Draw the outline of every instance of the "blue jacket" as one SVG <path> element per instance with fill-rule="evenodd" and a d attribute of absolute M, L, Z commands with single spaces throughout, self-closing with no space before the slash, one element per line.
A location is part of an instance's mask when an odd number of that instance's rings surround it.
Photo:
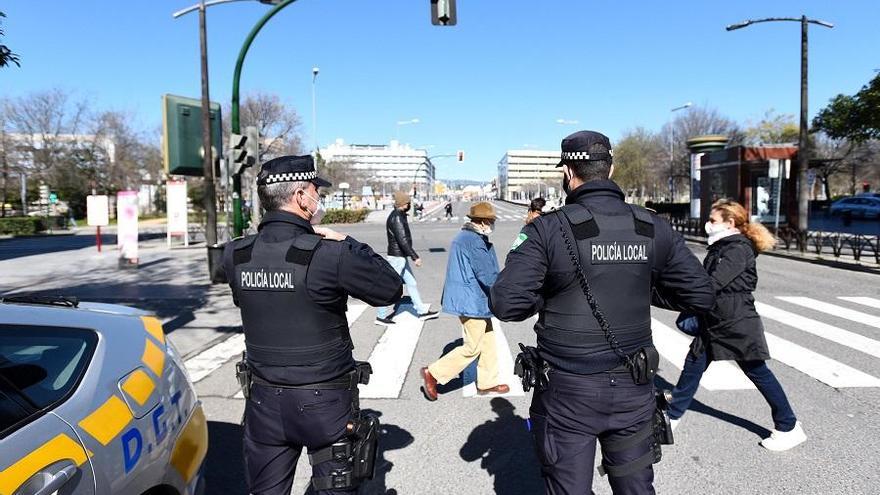
<path fill-rule="evenodd" d="M 442 300 L 442 312 L 458 316 L 477 318 L 491 318 L 492 314 L 488 306 L 490 290 L 499 273 L 499 266 L 494 248 L 488 238 L 465 227 L 452 241 L 448 262 Z"/>

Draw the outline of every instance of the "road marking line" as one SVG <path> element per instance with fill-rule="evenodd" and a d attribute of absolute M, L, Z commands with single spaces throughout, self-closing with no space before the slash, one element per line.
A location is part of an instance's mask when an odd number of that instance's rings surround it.
<path fill-rule="evenodd" d="M 239 333 L 203 351 L 197 355 L 187 360 L 185 364 L 187 370 L 193 383 L 197 383 L 221 367 L 230 359 L 234 356 L 239 355 L 245 350 L 245 342 L 243 333 Z"/>
<path fill-rule="evenodd" d="M 652 319 L 652 330 L 654 344 L 660 354 L 674 365 L 680 371 L 690 348 L 691 338 L 653 318 Z M 701 379 L 700 385 L 709 391 L 720 390 L 746 390 L 755 388 L 753 384 L 737 366 L 727 361 L 716 361 L 711 363 Z"/>
<path fill-rule="evenodd" d="M 398 398 L 407 375 L 424 323 L 411 313 L 405 311 L 394 318 L 395 324 L 388 326 L 373 349 L 368 359 L 373 369 L 369 385 L 360 385 L 360 398 Z"/>
<path fill-rule="evenodd" d="M 510 387 L 510 391 L 505 394 L 490 394 L 483 396 L 477 394 L 476 382 L 469 383 L 462 388 L 462 397 L 484 397 L 521 396 L 525 395 L 519 378 L 514 373 L 514 360 L 511 354 L 509 343 L 502 329 L 501 322 L 495 318 L 492 318 L 493 331 L 496 341 L 496 353 L 498 358 L 499 380 L 499 384 L 506 384 Z M 462 328 L 462 335 L 464 338 L 464 331 Z"/>
<path fill-rule="evenodd" d="M 871 355 L 880 358 L 880 341 L 874 340 L 853 332 L 849 331 L 786 311 L 760 302 L 755 303 L 758 313 L 763 317 L 803 331 L 842 345 Z"/>
<path fill-rule="evenodd" d="M 777 299 L 811 309 L 849 320 L 876 328 L 880 328 L 880 317 L 875 316 L 865 313 L 840 306 L 806 297 L 777 297 Z"/>
<path fill-rule="evenodd" d="M 868 297 L 838 297 L 838 299 L 844 300 L 850 302 L 863 305 L 877 309 L 880 309 L 880 300 L 874 298 Z"/>
<path fill-rule="evenodd" d="M 765 332 L 766 339 L 769 347 L 770 353 L 773 358 L 834 388 L 867 387 L 880 387 L 880 379 L 848 366 L 786 340 L 769 333 Z"/>
<path fill-rule="evenodd" d="M 221 367 L 232 358 L 241 354 L 245 349 L 245 339 L 243 333 L 239 333 L 199 353 L 185 362 L 185 366 L 192 382 L 197 383 Z M 361 316 L 368 306 L 364 304 L 354 304 L 349 306 L 346 316 L 349 327 Z M 240 397 L 240 393 L 235 396 Z"/>

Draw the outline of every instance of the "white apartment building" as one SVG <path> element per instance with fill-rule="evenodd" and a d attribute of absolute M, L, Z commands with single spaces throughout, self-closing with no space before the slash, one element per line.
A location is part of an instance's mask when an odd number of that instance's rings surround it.
<path fill-rule="evenodd" d="M 366 179 L 380 182 L 388 187 L 387 193 L 392 190 L 411 190 L 414 181 L 422 193 L 433 186 L 435 175 L 434 167 L 428 160 L 426 149 L 416 149 L 393 140 L 387 145 L 346 144 L 342 139 L 338 139 L 332 144 L 319 150 L 322 158 L 328 162 L 349 162 L 354 170 L 362 172 Z"/>
<path fill-rule="evenodd" d="M 556 167 L 560 160 L 561 155 L 560 151 L 522 150 L 508 150 L 499 163 L 498 172 L 498 197 L 510 201 L 524 201 L 539 195 L 547 197 L 551 194 L 550 187 L 555 188 L 557 195 L 561 186 L 562 176 L 561 168 Z"/>

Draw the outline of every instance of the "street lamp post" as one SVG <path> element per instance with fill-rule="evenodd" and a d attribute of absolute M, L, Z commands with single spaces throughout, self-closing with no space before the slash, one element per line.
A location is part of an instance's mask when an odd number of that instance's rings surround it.
<path fill-rule="evenodd" d="M 450 154 L 440 154 L 426 157 L 424 161 L 420 163 L 416 170 L 414 174 L 413 181 L 413 197 L 417 197 L 417 178 L 418 174 L 422 167 L 426 165 L 430 165 L 432 171 L 430 175 L 432 180 L 435 167 L 431 160 L 434 158 L 442 158 L 455 157 L 458 155 Z M 430 199 L 430 181 L 425 180 L 428 184 L 427 195 Z"/>
<path fill-rule="evenodd" d="M 240 78 L 244 60 L 253 41 L 265 24 L 281 10 L 298 0 L 283 0 L 277 3 L 260 0 L 264 3 L 273 3 L 274 7 L 267 12 L 255 25 L 243 43 L 237 59 L 233 77 L 231 112 L 231 133 L 236 134 L 241 134 L 240 121 Z M 242 205 L 241 192 L 242 194 L 241 174 L 233 174 L 233 198 L 234 220 L 234 236 L 242 236 L 244 223 L 241 209 Z"/>
<path fill-rule="evenodd" d="M 203 171 L 205 183 L 205 191 L 204 206 L 206 210 L 206 241 L 208 245 L 215 245 L 217 241 L 217 229 L 216 194 L 214 180 L 213 158 L 211 138 L 210 109 L 206 23 L 206 9 L 211 6 L 240 1 L 254 1 L 252 0 L 214 0 L 210 1 L 200 0 L 199 3 L 173 13 L 175 19 L 194 11 L 199 10 L 200 53 L 201 65 L 201 92 L 203 147 Z M 233 201 L 236 206 L 235 213 L 236 218 L 240 220 L 240 198 L 241 188 L 240 179 L 237 175 L 233 178 L 234 185 L 237 183 L 237 190 L 234 186 Z M 279 0 L 259 0 L 260 3 L 276 5 L 276 9 L 280 9 Z M 236 222 L 236 236 L 242 234 Z M 222 143 L 218 143 L 217 150 L 222 153 Z M 237 104 L 233 104 L 236 119 L 237 117 Z M 235 125 L 233 132 L 237 133 L 241 130 Z M 288 3 L 296 0 L 289 0 Z"/>
<path fill-rule="evenodd" d="M 670 172 L 669 179 L 670 203 L 674 203 L 675 185 L 674 162 L 674 133 L 675 125 L 674 121 L 670 121 Z M 693 105 L 690 101 L 683 105 L 670 110 L 671 113 L 688 108 Z"/>
<path fill-rule="evenodd" d="M 312 70 L 313 77 L 312 82 L 312 125 L 313 129 L 314 151 L 316 154 L 318 151 L 318 142 L 316 126 L 316 80 L 319 73 L 319 67 L 313 67 Z"/>
<path fill-rule="evenodd" d="M 805 237 L 808 229 L 809 203 L 809 197 L 810 191 L 808 181 L 809 146 L 807 137 L 808 129 L 808 92 L 808 24 L 814 24 L 833 29 L 833 24 L 821 20 L 809 19 L 804 15 L 799 18 L 768 18 L 756 20 L 749 20 L 727 26 L 726 30 L 731 31 L 747 27 L 753 24 L 765 22 L 799 22 L 801 26 L 801 73 L 800 96 L 800 113 L 798 155 L 799 174 L 798 195 L 798 228 L 801 239 L 801 249 L 805 247 Z M 782 198 L 777 198 L 778 202 Z"/>

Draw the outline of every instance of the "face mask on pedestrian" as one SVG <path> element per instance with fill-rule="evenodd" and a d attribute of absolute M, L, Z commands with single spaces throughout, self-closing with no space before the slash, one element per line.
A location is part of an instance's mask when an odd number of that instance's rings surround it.
<path fill-rule="evenodd" d="M 485 223 L 483 224 L 479 224 L 479 227 L 483 234 L 487 236 L 491 234 L 494 230 L 494 225 L 490 223 Z"/>
<path fill-rule="evenodd" d="M 719 240 L 734 234 L 738 233 L 738 230 L 727 222 L 717 222 L 710 218 L 710 220 L 706 222 L 704 228 L 708 236 L 707 242 L 710 246 Z"/>
<path fill-rule="evenodd" d="M 320 225 L 325 213 L 324 207 L 318 198 L 313 197 L 309 194 L 303 191 L 304 195 L 314 202 L 316 206 L 314 211 L 309 210 L 307 206 L 305 209 L 310 215 L 310 219 L 309 220 L 311 225 Z"/>

